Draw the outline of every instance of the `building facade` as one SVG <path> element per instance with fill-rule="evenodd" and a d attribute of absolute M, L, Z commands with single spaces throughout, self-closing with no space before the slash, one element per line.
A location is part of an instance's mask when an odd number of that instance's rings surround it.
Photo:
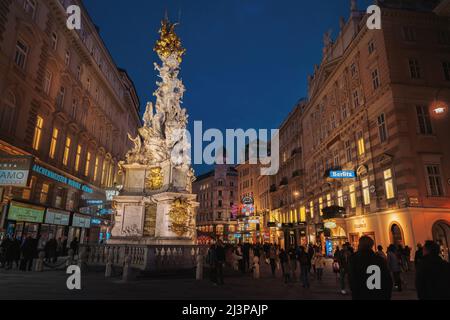
<path fill-rule="evenodd" d="M 372 237 L 377 245 L 401 244 L 414 248 L 417 244 L 433 238 L 441 243 L 444 252 L 448 252 L 450 231 L 450 144 L 448 140 L 450 124 L 448 105 L 450 101 L 450 33 L 449 14 L 444 10 L 432 11 L 438 1 L 419 1 L 405 2 L 392 0 L 382 2 L 382 30 L 368 30 L 366 24 L 367 14 L 357 9 L 354 0 L 349 21 L 341 21 L 341 31 L 334 42 L 328 33 L 324 38 L 323 60 L 309 79 L 309 99 L 302 117 L 303 138 L 304 192 L 300 208 L 307 213 L 309 241 L 339 245 L 346 240 L 356 247 L 360 237 L 364 235 Z M 354 179 L 330 179 L 330 171 L 352 170 L 358 176 Z"/>
<path fill-rule="evenodd" d="M 306 232 L 306 219 L 305 208 L 302 209 L 301 200 L 305 198 L 303 180 L 304 175 L 303 164 L 302 139 L 303 139 L 301 120 L 303 112 L 305 111 L 306 104 L 306 100 L 301 100 L 295 107 L 282 124 L 279 129 L 280 159 L 280 168 L 277 174 L 271 177 L 271 182 L 269 190 L 271 199 L 270 221 L 270 239 L 272 243 L 278 243 L 285 247 L 298 245 L 307 243 Z"/>
<path fill-rule="evenodd" d="M 115 186 L 119 162 L 131 147 L 127 134 L 135 135 L 140 123 L 139 114 L 139 101 L 133 84 L 125 70 L 118 69 L 99 35 L 98 30 L 79 0 L 65 1 L 7 0 L 0 3 L 0 155 L 28 155 L 35 158 L 27 188 L 1 187 L 2 199 L 2 212 L 1 229 L 8 234 L 20 237 L 30 236 L 78 238 L 82 241 L 97 241 L 106 234 L 100 232 L 108 221 L 99 216 L 91 220 L 93 214 L 110 213 L 106 206 L 105 190 Z M 69 30 L 66 26 L 66 8 L 73 4 L 81 6 L 82 30 Z M 52 215 L 65 222 L 60 226 L 47 219 L 50 213 L 37 219 L 33 212 L 54 210 Z M 12 209 L 27 213 L 18 220 L 13 220 Z M 87 232 L 88 225 L 92 232 Z"/>
<path fill-rule="evenodd" d="M 237 189 L 238 179 L 236 170 L 233 166 L 225 164 L 218 164 L 213 171 L 197 177 L 193 184 L 193 193 L 197 195 L 197 201 L 199 204 L 196 217 L 197 229 L 197 234 L 199 243 L 209 243 L 215 240 L 220 240 L 233 243 L 238 239 L 235 235 L 238 231 L 236 215 L 238 200 Z"/>

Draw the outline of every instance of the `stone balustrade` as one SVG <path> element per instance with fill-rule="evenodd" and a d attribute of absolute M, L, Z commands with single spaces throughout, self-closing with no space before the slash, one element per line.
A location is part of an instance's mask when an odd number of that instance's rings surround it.
<path fill-rule="evenodd" d="M 86 251 L 86 264 L 93 266 L 105 266 L 110 258 L 112 266 L 123 267 L 126 257 L 129 255 L 131 259 L 131 268 L 138 269 L 144 271 L 158 271 L 184 269 L 195 268 L 197 264 L 197 257 L 200 253 L 204 257 L 207 251 L 207 247 L 199 246 L 163 245 L 81 245 L 80 250 Z"/>

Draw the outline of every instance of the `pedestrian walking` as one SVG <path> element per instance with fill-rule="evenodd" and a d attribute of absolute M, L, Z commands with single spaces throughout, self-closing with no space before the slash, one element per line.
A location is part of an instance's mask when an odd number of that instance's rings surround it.
<path fill-rule="evenodd" d="M 450 264 L 442 259 L 440 256 L 440 249 L 438 244 L 432 241 L 426 241 L 426 242 L 423 248 L 423 258 L 418 262 L 418 266 L 416 274 L 416 287 L 418 298 L 421 300 L 450 300 Z"/>
<path fill-rule="evenodd" d="M 339 264 L 339 275 L 341 294 L 345 295 L 347 294 L 346 287 L 346 281 L 348 280 L 349 262 L 351 255 L 352 255 L 352 251 L 351 247 L 349 243 L 345 243 L 343 246 L 342 251 L 341 249 L 336 257 L 336 258 Z"/>
<path fill-rule="evenodd" d="M 417 270 L 418 264 L 422 261 L 423 257 L 423 248 L 421 243 L 419 243 L 418 242 L 417 247 L 415 254 L 414 261 L 415 270 Z"/>
<path fill-rule="evenodd" d="M 216 247 L 216 265 L 217 281 L 218 285 L 223 285 L 224 283 L 224 279 L 223 270 L 226 259 L 225 247 L 220 239 Z"/>
<path fill-rule="evenodd" d="M 273 245 L 271 245 L 269 251 L 269 257 L 271 269 L 272 277 L 275 277 L 276 275 L 276 267 L 277 251 L 276 247 Z"/>
<path fill-rule="evenodd" d="M 383 247 L 380 245 L 378 245 L 376 255 L 384 259 L 385 260 L 387 260 L 387 257 L 383 250 Z"/>
<path fill-rule="evenodd" d="M 35 257 L 37 253 L 37 242 L 30 236 L 28 236 L 22 245 L 21 252 L 22 250 L 22 257 L 20 265 L 20 270 L 23 271 L 31 271 L 32 269 L 33 260 Z"/>
<path fill-rule="evenodd" d="M 299 262 L 300 268 L 300 280 L 302 283 L 303 288 L 308 288 L 310 287 L 309 278 L 309 273 L 311 266 L 309 258 L 307 253 L 304 247 L 300 246 L 297 253 L 297 258 Z"/>
<path fill-rule="evenodd" d="M 326 260 L 320 252 L 316 252 L 315 258 L 314 261 L 314 265 L 316 272 L 317 280 L 320 281 L 322 280 L 323 275 L 323 271 L 326 265 Z"/>
<path fill-rule="evenodd" d="M 78 238 L 76 237 L 71 241 L 70 245 L 70 249 L 73 250 L 74 255 L 78 254 L 79 246 Z"/>
<path fill-rule="evenodd" d="M 399 258 L 398 257 L 397 248 L 395 245 L 391 245 L 388 247 L 387 262 L 388 268 L 391 274 L 394 281 L 394 287 L 400 292 L 402 291 L 401 274 L 401 263 Z"/>
<path fill-rule="evenodd" d="M 218 263 L 217 255 L 216 244 L 212 244 L 209 249 L 207 255 L 206 261 L 209 267 L 210 274 L 210 281 L 215 285 L 217 285 L 217 261 Z"/>
<path fill-rule="evenodd" d="M 295 246 L 291 246 L 288 252 L 289 259 L 290 263 L 290 267 L 292 280 L 294 280 L 296 279 L 297 261 L 297 256 L 296 249 L 293 247 Z"/>
<path fill-rule="evenodd" d="M 279 259 L 283 276 L 284 282 L 287 283 L 290 281 L 290 275 L 291 271 L 290 266 L 289 256 L 285 251 L 284 249 L 281 249 L 279 255 Z"/>
<path fill-rule="evenodd" d="M 383 258 L 373 252 L 374 240 L 368 236 L 364 236 L 359 239 L 359 244 L 357 252 L 350 257 L 349 266 L 349 281 L 353 300 L 390 300 L 392 292 L 392 282 L 386 262 Z M 381 272 L 380 275 L 381 276 L 379 288 L 371 288 L 368 286 L 369 278 L 372 274 L 367 271 L 370 267 L 377 266 Z"/>

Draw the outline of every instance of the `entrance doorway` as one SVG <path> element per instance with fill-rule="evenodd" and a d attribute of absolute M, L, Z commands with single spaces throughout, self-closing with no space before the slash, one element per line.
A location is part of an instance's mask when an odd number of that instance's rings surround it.
<path fill-rule="evenodd" d="M 433 236 L 433 240 L 440 245 L 441 250 L 441 254 L 446 261 L 449 261 L 450 231 L 450 224 L 445 221 L 438 221 L 433 225 L 432 232 Z"/>
<path fill-rule="evenodd" d="M 395 224 L 392 224 L 390 231 L 391 233 L 391 243 L 395 245 L 396 246 L 400 246 L 398 245 L 404 246 L 404 242 L 403 233 L 399 225 Z"/>

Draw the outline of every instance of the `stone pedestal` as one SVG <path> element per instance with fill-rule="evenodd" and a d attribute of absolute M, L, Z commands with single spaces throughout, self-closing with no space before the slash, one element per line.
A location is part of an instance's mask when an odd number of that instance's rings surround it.
<path fill-rule="evenodd" d="M 195 202 L 196 196 L 192 194 L 173 193 L 169 192 L 165 192 L 149 196 L 118 196 L 114 198 L 116 209 L 115 224 L 112 231 L 112 236 L 107 244 L 126 244 L 149 245 L 193 245 L 196 243 L 195 220 L 195 209 L 199 204 Z M 184 223 L 185 227 L 181 227 Z"/>

